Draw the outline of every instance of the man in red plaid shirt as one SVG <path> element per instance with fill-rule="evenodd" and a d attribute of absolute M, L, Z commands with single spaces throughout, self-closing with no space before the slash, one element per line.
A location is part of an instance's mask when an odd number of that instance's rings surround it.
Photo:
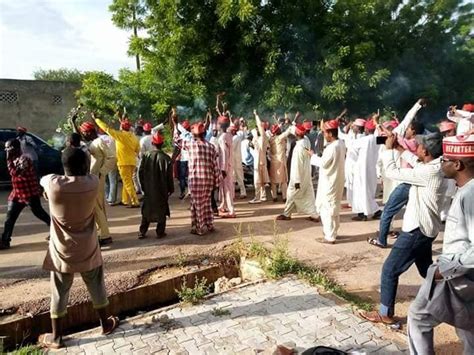
<path fill-rule="evenodd" d="M 206 231 L 210 232 L 214 230 L 213 219 L 213 213 L 211 205 L 211 194 L 214 188 L 218 187 L 221 177 L 221 173 L 218 168 L 217 153 L 215 146 L 205 140 L 205 127 L 203 123 L 199 122 L 192 126 L 191 131 L 194 139 L 191 141 L 182 141 L 182 149 L 187 151 L 189 155 L 188 167 L 189 171 L 188 180 L 191 202 L 192 234 L 203 235 Z"/>
<path fill-rule="evenodd" d="M 6 142 L 5 149 L 6 153 L 8 170 L 11 177 L 12 185 L 12 190 L 9 196 L 7 213 L 0 245 L 0 250 L 6 249 L 10 248 L 11 237 L 15 223 L 21 212 L 28 204 L 34 215 L 49 226 L 50 224 L 50 217 L 46 211 L 42 207 L 40 200 L 41 191 L 36 172 L 34 168 L 32 160 L 27 156 L 22 154 L 20 142 L 14 138 Z"/>

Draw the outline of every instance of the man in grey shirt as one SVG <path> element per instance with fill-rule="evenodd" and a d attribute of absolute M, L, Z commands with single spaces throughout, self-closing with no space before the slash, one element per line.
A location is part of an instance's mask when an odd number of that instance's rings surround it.
<path fill-rule="evenodd" d="M 474 135 L 467 137 L 450 137 L 443 140 L 442 170 L 446 178 L 454 179 L 458 188 L 449 211 L 446 223 L 442 253 L 437 262 L 430 267 L 428 274 L 415 300 L 410 306 L 408 318 L 408 330 L 410 350 L 411 354 L 434 354 L 433 335 L 433 328 L 444 322 L 455 326 L 458 335 L 464 344 L 464 354 L 474 354 Z M 441 293 L 439 289 L 448 286 L 446 293 Z"/>

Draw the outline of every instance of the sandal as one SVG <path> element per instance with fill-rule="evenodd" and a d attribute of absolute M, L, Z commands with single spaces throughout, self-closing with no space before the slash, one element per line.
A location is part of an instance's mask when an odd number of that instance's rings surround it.
<path fill-rule="evenodd" d="M 389 234 L 389 238 L 393 239 L 397 239 L 398 238 L 400 233 L 395 231 L 391 231 Z"/>
<path fill-rule="evenodd" d="M 307 216 L 306 220 L 316 223 L 317 223 L 321 222 L 320 218 L 316 217 L 310 217 L 312 216 L 308 217 Z"/>
<path fill-rule="evenodd" d="M 106 319 L 112 321 L 112 327 L 108 330 L 104 330 L 103 328 L 102 335 L 108 335 L 112 333 L 119 325 L 120 321 L 118 317 L 114 316 L 111 316 Z"/>
<path fill-rule="evenodd" d="M 386 248 L 387 246 L 380 243 L 377 238 L 369 237 L 367 240 L 367 242 L 371 245 L 381 248 Z"/>
<path fill-rule="evenodd" d="M 392 325 L 396 323 L 396 322 L 393 318 L 389 317 L 385 317 L 381 315 L 378 311 L 374 311 L 368 312 L 362 311 L 364 312 L 359 312 L 359 316 L 366 320 L 371 322 L 374 323 L 381 323 L 387 325 Z"/>
<path fill-rule="evenodd" d="M 39 346 L 44 348 L 57 350 L 63 347 L 64 347 L 64 343 L 62 341 L 58 343 L 55 342 L 52 333 L 44 333 L 46 334 L 41 334 L 38 339 Z"/>
<path fill-rule="evenodd" d="M 276 217 L 276 220 L 288 221 L 291 220 L 291 217 L 289 217 L 284 215 L 280 215 Z"/>

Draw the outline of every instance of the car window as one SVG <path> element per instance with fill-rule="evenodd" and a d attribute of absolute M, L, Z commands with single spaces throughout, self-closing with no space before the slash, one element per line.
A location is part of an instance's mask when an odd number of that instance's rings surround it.
<path fill-rule="evenodd" d="M 0 148 L 4 149 L 5 144 L 8 140 L 13 139 L 16 137 L 16 132 L 12 131 L 1 131 L 0 129 Z"/>

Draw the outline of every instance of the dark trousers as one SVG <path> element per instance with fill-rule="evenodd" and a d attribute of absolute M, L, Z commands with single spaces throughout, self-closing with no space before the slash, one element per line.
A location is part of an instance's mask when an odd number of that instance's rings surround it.
<path fill-rule="evenodd" d="M 149 228 L 150 224 L 150 222 L 146 220 L 146 218 L 142 216 L 142 218 L 141 223 L 139 228 L 140 234 L 145 235 L 147 232 Z M 166 220 L 162 223 L 158 222 L 156 225 L 156 232 L 157 236 L 162 236 L 165 234 L 166 224 Z"/>
<path fill-rule="evenodd" d="M 11 238 L 15 224 L 22 210 L 28 205 L 31 209 L 34 215 L 45 223 L 50 227 L 50 217 L 46 211 L 42 207 L 39 196 L 35 196 L 30 198 L 29 202 L 27 204 L 14 200 L 8 202 L 6 218 L 4 226 L 4 231 L 2 235 L 2 242 L 9 245 Z"/>
<path fill-rule="evenodd" d="M 215 194 L 217 190 L 218 189 L 214 189 L 211 193 L 211 205 L 213 212 L 217 212 L 218 210 L 217 200 L 216 199 Z"/>
<path fill-rule="evenodd" d="M 419 228 L 409 233 L 403 231 L 397 239 L 389 255 L 385 261 L 382 269 L 381 280 L 381 298 L 380 315 L 393 317 L 397 288 L 398 286 L 399 276 L 407 270 L 415 263 L 421 276 L 425 278 L 429 267 L 432 263 L 432 245 L 434 238 L 430 238 L 424 235 Z"/>
<path fill-rule="evenodd" d="M 409 192 L 411 185 L 406 183 L 402 183 L 396 187 L 390 195 L 388 200 L 384 207 L 382 215 L 380 220 L 378 241 L 385 246 L 387 245 L 387 236 L 390 231 L 390 227 L 392 220 L 401 209 L 407 204 L 409 196 Z"/>
<path fill-rule="evenodd" d="M 179 161 L 178 164 L 178 177 L 180 190 L 181 194 L 184 194 L 185 190 L 188 185 L 187 183 L 188 171 L 188 162 L 186 161 Z"/>

